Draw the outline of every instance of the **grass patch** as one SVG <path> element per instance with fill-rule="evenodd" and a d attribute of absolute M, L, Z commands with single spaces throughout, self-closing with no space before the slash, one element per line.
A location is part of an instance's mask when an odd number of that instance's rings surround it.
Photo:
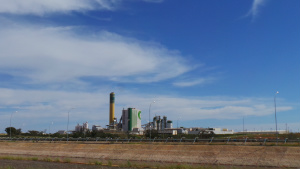
<path fill-rule="evenodd" d="M 4 156 L 2 157 L 1 158 L 1 159 L 8 160 L 14 160 L 14 157 L 10 156 Z"/>
<path fill-rule="evenodd" d="M 102 165 L 102 162 L 100 162 L 96 160 L 92 161 L 89 161 L 89 164 L 92 165 Z"/>
<path fill-rule="evenodd" d="M 38 161 L 38 157 L 31 157 L 30 160 L 34 161 Z"/>
<path fill-rule="evenodd" d="M 71 159 L 70 158 L 66 158 L 62 161 L 66 163 L 71 163 Z"/>
<path fill-rule="evenodd" d="M 24 160 L 24 158 L 22 157 L 15 157 L 15 160 Z"/>
<path fill-rule="evenodd" d="M 109 160 L 108 162 L 108 166 L 112 166 L 112 162 Z"/>
<path fill-rule="evenodd" d="M 50 162 L 54 161 L 50 158 L 48 157 L 46 158 L 44 158 L 43 161 Z"/>
<path fill-rule="evenodd" d="M 55 158 L 54 161 L 56 162 L 60 162 L 62 161 L 58 158 Z"/>
<path fill-rule="evenodd" d="M 6 166 L 4 167 L 0 167 L 0 169 L 16 169 L 14 167 L 10 166 Z"/>
<path fill-rule="evenodd" d="M 128 159 L 127 163 L 127 167 L 132 167 L 132 165 L 130 161 Z"/>
<path fill-rule="evenodd" d="M 102 162 L 96 161 L 93 163 L 96 165 L 102 165 Z"/>

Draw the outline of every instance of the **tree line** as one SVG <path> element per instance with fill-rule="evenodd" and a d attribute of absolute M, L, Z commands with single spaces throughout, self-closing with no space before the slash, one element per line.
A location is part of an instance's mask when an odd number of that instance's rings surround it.
<path fill-rule="evenodd" d="M 136 139 L 143 138 L 149 138 L 150 136 L 150 131 L 146 130 L 143 135 L 135 135 L 131 134 L 128 132 L 106 132 L 102 130 L 98 131 L 93 131 L 89 130 L 85 131 L 82 130 L 77 132 L 73 132 L 67 136 L 74 138 L 85 138 L 90 137 L 94 138 L 98 137 L 103 138 L 110 138 L 114 139 L 119 138 L 123 139 L 128 138 L 138 138 Z M 17 129 L 13 127 L 7 127 L 5 130 L 7 134 L 7 136 L 9 136 L 11 131 L 11 136 L 16 137 L 26 137 L 24 136 L 33 137 L 55 137 L 59 138 L 66 137 L 66 134 L 61 134 L 57 132 L 52 134 L 46 133 L 45 134 L 45 131 L 27 130 L 29 131 L 23 134 L 21 128 Z M 210 138 L 214 136 L 215 135 L 212 131 L 212 133 L 207 133 L 203 131 L 196 135 L 180 134 L 176 135 L 166 134 L 161 134 L 156 131 L 158 130 L 152 130 L 151 133 L 151 138 L 158 138 L 165 139 L 169 137 L 171 137 L 175 139 L 184 137 L 187 139 L 192 139 L 196 137 L 203 138 Z"/>

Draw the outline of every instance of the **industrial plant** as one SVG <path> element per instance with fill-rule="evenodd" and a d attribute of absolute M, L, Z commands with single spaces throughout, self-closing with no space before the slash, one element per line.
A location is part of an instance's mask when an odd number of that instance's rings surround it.
<path fill-rule="evenodd" d="M 142 125 L 141 123 L 142 117 L 142 111 L 136 108 L 123 108 L 119 122 L 115 115 L 115 93 L 111 91 L 109 99 L 109 116 L 107 128 L 103 128 L 99 125 L 92 125 L 92 131 L 101 131 L 110 133 L 111 132 L 122 132 L 131 134 L 142 135 L 148 130 L 160 134 L 176 135 L 179 134 L 199 134 L 204 133 L 227 134 L 232 134 L 235 132 L 232 130 L 217 128 L 201 128 L 197 127 L 191 128 L 185 128 L 181 127 L 173 128 L 173 120 L 168 120 L 168 116 L 162 116 L 156 115 L 153 117 L 153 121 Z M 74 132 L 85 132 L 89 131 L 88 122 L 86 122 L 81 125 L 77 124 L 75 128 Z"/>

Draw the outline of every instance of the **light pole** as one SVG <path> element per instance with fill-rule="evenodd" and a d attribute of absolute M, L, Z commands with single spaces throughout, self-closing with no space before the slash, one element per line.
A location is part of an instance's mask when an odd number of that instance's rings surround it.
<path fill-rule="evenodd" d="M 279 92 L 278 91 L 275 93 L 274 100 L 275 113 L 275 117 L 276 129 L 276 144 L 278 144 L 278 137 L 277 126 L 277 122 L 276 109 L 276 97 Z"/>
<path fill-rule="evenodd" d="M 50 128 L 52 124 L 53 126 L 53 121 L 49 126 L 49 139 L 50 137 L 51 132 L 50 134 Z"/>
<path fill-rule="evenodd" d="M 74 109 L 76 108 L 72 108 L 70 109 L 69 109 L 68 113 L 68 117 L 67 130 L 67 143 L 68 141 L 68 132 L 69 120 L 69 112 L 73 109 Z"/>
<path fill-rule="evenodd" d="M 10 140 L 11 138 L 11 131 L 12 127 L 11 126 L 11 122 L 12 116 L 14 112 L 12 112 L 11 114 L 10 121 Z M 18 112 L 16 111 L 15 111 L 16 114 Z"/>
<path fill-rule="evenodd" d="M 152 103 L 155 103 L 155 101 L 154 101 L 150 103 L 149 110 L 149 121 L 150 135 L 150 141 L 151 139 L 151 126 L 150 115 L 150 111 Z"/>

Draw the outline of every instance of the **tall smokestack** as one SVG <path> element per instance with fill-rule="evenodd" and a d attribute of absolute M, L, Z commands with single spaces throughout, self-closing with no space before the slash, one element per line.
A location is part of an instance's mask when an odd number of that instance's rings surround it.
<path fill-rule="evenodd" d="M 114 92 L 111 92 L 110 95 L 110 108 L 109 121 L 109 125 L 113 124 L 115 116 L 114 117 L 115 109 L 115 96 Z"/>

